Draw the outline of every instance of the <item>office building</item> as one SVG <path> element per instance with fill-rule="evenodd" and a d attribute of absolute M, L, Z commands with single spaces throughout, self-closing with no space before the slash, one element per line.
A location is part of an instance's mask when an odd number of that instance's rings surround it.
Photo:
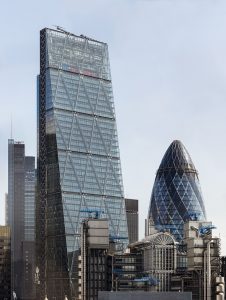
<path fill-rule="evenodd" d="M 22 142 L 16 142 L 12 139 L 8 139 L 8 196 L 6 208 L 6 220 L 11 230 L 11 286 L 17 297 L 18 298 L 31 300 L 35 298 L 34 278 L 35 256 L 35 227 L 35 175 L 35 158 L 25 156 L 25 144 Z"/>
<path fill-rule="evenodd" d="M 216 299 L 216 284 L 221 271 L 220 266 L 220 240 L 212 235 L 212 231 L 215 227 L 211 222 L 203 221 L 187 221 L 184 226 L 184 231 L 185 235 L 184 242 L 187 248 L 187 266 L 186 270 L 177 270 L 176 274 L 171 277 L 171 290 L 176 291 L 188 291 L 192 292 L 192 300 L 206 299 L 204 300 Z"/>
<path fill-rule="evenodd" d="M 143 265 L 143 256 L 141 251 L 134 251 L 134 253 L 127 250 L 126 252 L 121 254 L 119 253 L 114 253 L 112 257 L 110 255 L 108 263 L 111 267 L 109 269 L 109 274 L 112 276 L 109 276 L 109 281 L 108 290 L 117 291 L 128 291 L 143 290 L 147 291 L 151 288 L 149 284 L 143 280 L 144 276 Z"/>
<path fill-rule="evenodd" d="M 107 290 L 108 279 L 107 274 L 107 255 L 109 247 L 109 231 L 108 220 L 102 219 L 89 218 L 89 219 L 83 221 L 81 231 L 81 254 L 79 258 L 79 299 L 86 300 L 98 300 L 98 292 L 102 290 L 102 291 Z"/>
<path fill-rule="evenodd" d="M 77 277 L 78 253 L 80 242 L 81 223 L 89 214 L 86 209 L 100 209 L 103 213 L 103 218 L 109 219 L 109 234 L 116 236 L 124 236 L 123 244 L 128 244 L 128 236 L 124 197 L 114 105 L 107 44 L 94 40 L 82 35 L 78 36 L 60 29 L 55 30 L 46 28 L 40 31 L 40 74 L 38 78 L 38 175 L 38 199 L 36 209 L 37 231 L 37 256 L 39 260 L 37 264 L 40 271 L 40 286 L 38 296 L 43 299 L 45 295 L 50 299 L 62 300 L 65 294 L 72 300 L 77 294 Z"/>
<path fill-rule="evenodd" d="M 22 277 L 20 283 L 22 287 L 22 294 L 21 298 L 24 300 L 31 300 L 35 299 L 36 295 L 35 280 L 35 265 L 36 267 L 35 260 L 35 242 L 30 240 L 24 240 L 26 241 L 22 241 L 22 263 Z"/>
<path fill-rule="evenodd" d="M 9 214 L 8 209 L 8 193 L 5 193 L 5 225 L 7 226 L 9 222 L 8 217 Z"/>
<path fill-rule="evenodd" d="M 8 226 L 0 226 L 0 299 L 5 300 L 10 300 L 11 298 L 11 259 L 10 250 L 11 252 L 10 245 L 10 227 Z"/>
<path fill-rule="evenodd" d="M 138 200 L 132 199 L 125 199 L 125 204 L 127 220 L 128 229 L 129 243 L 134 243 L 132 242 L 138 241 L 139 237 L 139 231 L 138 206 Z"/>
<path fill-rule="evenodd" d="M 163 292 L 170 291 L 170 279 L 171 275 L 175 273 L 177 268 L 177 261 L 176 257 L 177 253 L 177 244 L 175 239 L 173 235 L 167 232 L 155 232 L 141 240 L 129 245 L 130 249 L 134 252 L 137 251 L 142 252 L 143 260 L 143 272 L 151 278 L 156 287 L 156 291 Z"/>
<path fill-rule="evenodd" d="M 22 244 L 21 244 L 24 239 L 24 170 L 25 150 L 25 146 L 23 142 L 16 142 L 15 143 L 13 139 L 9 139 L 8 142 L 8 225 L 10 226 L 11 232 L 11 286 L 12 290 L 16 293 L 17 297 L 21 297 L 22 293 L 21 279 L 22 277 Z"/>
<path fill-rule="evenodd" d="M 164 156 L 157 172 L 152 192 L 148 217 L 148 221 L 154 222 L 157 229 L 171 232 L 179 242 L 183 239 L 183 227 L 185 222 L 189 220 L 196 220 L 205 221 L 206 218 L 205 209 L 199 182 L 198 174 L 188 152 L 180 141 L 176 140 L 171 143 Z"/>

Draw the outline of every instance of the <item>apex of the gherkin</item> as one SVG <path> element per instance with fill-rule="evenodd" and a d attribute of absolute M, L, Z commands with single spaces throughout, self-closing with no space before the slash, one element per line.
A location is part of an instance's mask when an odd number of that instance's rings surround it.
<path fill-rule="evenodd" d="M 160 165 L 159 168 L 158 172 L 165 171 L 169 169 L 181 170 L 186 171 L 186 170 L 190 172 L 193 171 L 193 172 L 197 172 L 190 156 L 187 150 L 180 140 L 174 140 L 170 145 L 165 153 Z"/>

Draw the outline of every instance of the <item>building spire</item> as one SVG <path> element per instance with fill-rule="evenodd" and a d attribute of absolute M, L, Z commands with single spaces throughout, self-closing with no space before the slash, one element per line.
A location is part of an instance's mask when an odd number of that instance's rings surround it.
<path fill-rule="evenodd" d="M 11 125 L 10 126 L 10 137 L 12 140 L 12 114 L 11 112 L 10 121 Z"/>

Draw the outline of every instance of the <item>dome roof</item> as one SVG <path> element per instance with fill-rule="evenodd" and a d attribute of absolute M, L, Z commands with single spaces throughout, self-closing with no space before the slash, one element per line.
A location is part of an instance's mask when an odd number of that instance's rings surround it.
<path fill-rule="evenodd" d="M 187 150 L 184 146 L 181 141 L 177 140 L 174 140 L 170 145 L 167 150 L 160 164 L 158 172 L 159 172 L 170 169 L 189 171 L 191 171 L 196 172 L 196 171 L 195 167 Z"/>

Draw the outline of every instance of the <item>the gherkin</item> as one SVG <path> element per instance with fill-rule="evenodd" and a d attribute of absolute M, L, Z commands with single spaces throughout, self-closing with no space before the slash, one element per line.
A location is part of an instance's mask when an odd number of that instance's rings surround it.
<path fill-rule="evenodd" d="M 206 220 L 206 215 L 199 180 L 197 171 L 188 152 L 184 146 L 180 141 L 176 140 L 171 143 L 162 160 L 156 175 L 155 181 L 151 197 L 148 219 L 152 221 L 157 229 L 165 231 L 170 231 L 179 242 L 183 237 L 183 224 L 188 220 Z"/>

